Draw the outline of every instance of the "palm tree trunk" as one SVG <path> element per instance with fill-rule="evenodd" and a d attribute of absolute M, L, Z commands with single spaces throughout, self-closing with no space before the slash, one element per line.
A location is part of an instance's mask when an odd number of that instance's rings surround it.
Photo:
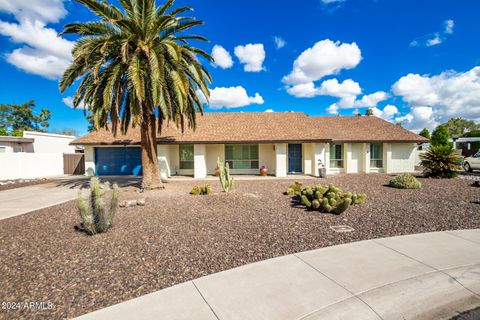
<path fill-rule="evenodd" d="M 142 178 L 142 188 L 147 190 L 163 188 L 159 170 L 157 154 L 156 131 L 156 119 L 154 114 L 144 110 L 143 115 L 143 120 L 141 123 L 141 153 L 143 177 Z"/>

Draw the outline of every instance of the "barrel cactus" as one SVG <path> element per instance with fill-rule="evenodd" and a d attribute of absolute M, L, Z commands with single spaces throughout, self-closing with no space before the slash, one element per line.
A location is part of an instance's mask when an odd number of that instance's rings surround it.
<path fill-rule="evenodd" d="M 400 174 L 389 181 L 389 184 L 391 187 L 403 189 L 419 189 L 421 188 L 421 184 L 413 175 L 409 174 Z"/>
<path fill-rule="evenodd" d="M 350 192 L 345 192 L 340 188 L 332 184 L 325 186 L 320 185 L 310 186 L 304 186 L 297 182 L 296 182 L 287 189 L 287 194 L 294 197 L 309 210 L 317 210 L 324 213 L 331 213 L 339 215 L 347 210 L 351 205 L 364 203 L 366 200 L 366 195 L 362 193 L 357 194 Z"/>
<path fill-rule="evenodd" d="M 207 195 L 211 193 L 212 191 L 211 186 L 207 184 L 206 185 L 200 186 L 194 186 L 191 191 L 190 194 L 195 195 Z"/>

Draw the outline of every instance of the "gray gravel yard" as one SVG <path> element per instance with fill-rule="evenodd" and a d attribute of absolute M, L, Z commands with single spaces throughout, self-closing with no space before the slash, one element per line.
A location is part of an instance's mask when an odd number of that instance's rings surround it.
<path fill-rule="evenodd" d="M 167 183 L 165 190 L 148 193 L 146 207 L 120 208 L 112 229 L 107 233 L 89 237 L 73 229 L 79 220 L 75 201 L 69 202 L 32 213 L 0 221 L 0 301 L 41 301 L 54 303 L 54 309 L 41 311 L 23 310 L 0 311 L 0 318 L 66 318 L 76 316 L 192 279 L 245 264 L 287 254 L 359 240 L 441 230 L 480 228 L 480 188 L 471 187 L 472 181 L 464 179 L 442 180 L 419 178 L 424 187 L 420 190 L 400 190 L 386 186 L 391 176 L 383 174 L 345 175 L 315 180 L 305 180 L 305 184 L 334 183 L 347 191 L 367 193 L 368 198 L 366 204 L 353 206 L 341 216 L 323 214 L 292 206 L 291 197 L 282 194 L 294 180 L 270 180 L 237 181 L 235 192 L 228 194 L 222 193 L 218 181 L 209 181 L 215 194 L 207 196 L 192 196 L 188 194 L 192 186 L 199 182 L 179 181 Z M 343 224 L 350 226 L 356 230 L 349 233 L 336 233 L 328 227 Z M 123 198 L 142 197 L 127 187 L 122 194 Z"/>

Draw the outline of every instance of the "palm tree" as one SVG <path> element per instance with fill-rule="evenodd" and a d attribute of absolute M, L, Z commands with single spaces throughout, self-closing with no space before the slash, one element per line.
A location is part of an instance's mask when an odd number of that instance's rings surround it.
<path fill-rule="evenodd" d="M 130 127 L 140 126 L 141 136 L 141 152 L 143 172 L 142 187 L 147 190 L 162 187 L 158 166 L 156 137 L 165 123 L 172 122 L 183 131 L 186 126 L 195 129 L 197 112 L 203 113 L 202 104 L 197 94 L 199 90 L 208 100 L 211 77 L 199 61 L 197 54 L 212 62 L 211 57 L 202 50 L 189 44 L 190 40 L 209 41 L 205 38 L 197 35 L 187 35 L 183 32 L 204 22 L 189 17 L 178 17 L 182 13 L 193 9 L 186 7 L 172 9 L 174 0 L 169 0 L 163 5 L 157 7 L 155 0 L 119 0 L 121 9 L 104 1 L 90 0 L 76 0 L 99 17 L 100 21 L 72 23 L 65 26 L 62 34 L 76 34 L 81 36 L 73 50 L 73 61 L 60 80 L 60 91 L 63 92 L 77 80 L 81 79 L 75 94 L 73 103 L 76 108 L 82 101 L 91 114 L 95 128 L 108 128 L 115 136 L 119 130 L 124 135 Z"/>

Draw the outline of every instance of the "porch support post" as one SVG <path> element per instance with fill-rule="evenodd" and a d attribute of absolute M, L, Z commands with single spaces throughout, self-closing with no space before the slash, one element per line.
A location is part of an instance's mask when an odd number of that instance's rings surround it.
<path fill-rule="evenodd" d="M 324 162 L 323 160 L 326 170 L 327 175 L 330 171 L 330 145 L 329 143 L 325 143 L 324 146 Z"/>
<path fill-rule="evenodd" d="M 157 145 L 157 156 L 161 179 L 165 180 L 171 176 L 171 172 L 168 157 L 169 159 L 169 146 L 165 145 Z"/>
<path fill-rule="evenodd" d="M 275 146 L 275 164 L 276 168 L 275 173 L 276 177 L 286 177 L 287 175 L 287 144 L 283 143 L 276 143 Z"/>
<path fill-rule="evenodd" d="M 207 176 L 206 155 L 206 145 L 204 144 L 195 144 L 194 147 L 194 178 L 204 178 Z"/>
<path fill-rule="evenodd" d="M 325 144 L 321 143 L 316 143 L 313 145 L 314 157 L 313 156 L 314 160 L 313 166 L 314 170 L 313 175 L 317 177 L 319 176 L 320 161 L 322 163 L 324 167 L 326 166 L 325 159 Z"/>
<path fill-rule="evenodd" d="M 384 143 L 383 145 L 383 149 L 384 169 L 385 173 L 392 173 L 393 168 L 392 165 L 392 144 L 388 143 Z"/>
<path fill-rule="evenodd" d="M 351 173 L 350 164 L 350 163 L 352 159 L 352 144 L 350 143 L 346 143 L 343 145 L 344 153 L 344 167 L 345 173 Z"/>
<path fill-rule="evenodd" d="M 362 146 L 362 154 L 364 155 L 363 160 L 363 170 L 361 170 L 365 173 L 369 173 L 370 171 L 370 161 L 371 157 L 370 150 L 370 143 L 363 143 Z"/>

